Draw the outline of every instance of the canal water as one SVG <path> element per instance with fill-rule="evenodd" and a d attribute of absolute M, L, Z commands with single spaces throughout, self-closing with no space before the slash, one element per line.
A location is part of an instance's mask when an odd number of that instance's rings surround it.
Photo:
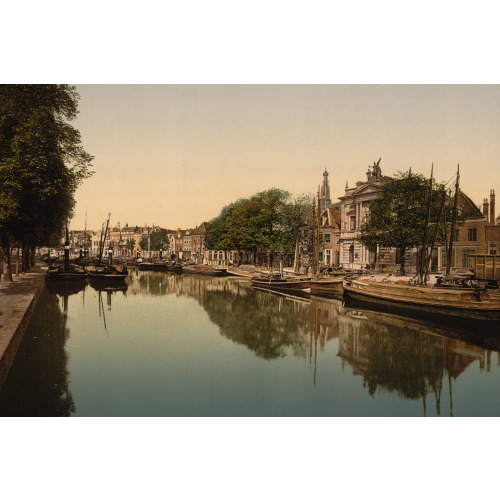
<path fill-rule="evenodd" d="M 247 280 L 230 277 L 213 277 L 130 270 L 126 289 L 99 289 L 83 282 L 68 290 L 49 284 L 41 297 L 9 374 L 0 393 L 0 416 L 492 416 L 500 416 L 500 344 L 494 335 L 483 336 L 481 331 L 450 324 L 392 315 L 343 303 L 341 299 L 293 297 L 253 289 Z"/>

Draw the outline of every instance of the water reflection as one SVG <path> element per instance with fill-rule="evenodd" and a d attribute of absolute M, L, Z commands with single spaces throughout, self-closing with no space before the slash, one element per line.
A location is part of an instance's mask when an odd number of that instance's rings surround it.
<path fill-rule="evenodd" d="M 0 393 L 0 416 L 68 416 L 76 410 L 72 395 L 68 386 L 68 358 L 65 348 L 65 344 L 70 335 L 67 326 L 68 297 L 76 292 L 70 287 L 68 293 L 64 293 L 64 287 L 60 284 L 56 293 L 43 293 L 19 348 L 18 352 Z"/>
<path fill-rule="evenodd" d="M 271 414 L 270 406 L 264 405 L 266 390 L 270 399 L 290 393 L 273 411 L 278 415 L 335 414 L 359 415 L 371 413 L 380 400 L 379 414 L 451 415 L 464 413 L 464 406 L 475 410 L 474 391 L 456 390 L 472 381 L 480 387 L 487 381 L 483 374 L 492 374 L 492 352 L 500 351 L 499 340 L 480 340 L 454 325 L 433 323 L 421 318 L 408 318 L 346 304 L 340 300 L 317 297 L 303 298 L 257 290 L 241 279 L 131 270 L 126 287 L 92 284 L 79 290 L 58 290 L 51 287 L 43 295 L 0 396 L 0 415 L 70 415 L 76 411 L 68 381 L 70 369 L 72 378 L 89 378 L 88 357 L 82 356 L 69 367 L 66 341 L 69 337 L 68 318 L 78 318 L 74 308 L 68 308 L 68 301 L 88 300 L 79 322 L 78 338 L 70 343 L 82 354 L 88 347 L 97 371 L 107 374 L 106 384 L 110 386 L 106 401 L 123 393 L 124 404 L 150 407 L 159 414 L 179 414 L 181 407 L 188 414 L 211 414 L 205 407 L 214 401 L 213 414 L 235 414 L 253 411 L 257 414 Z M 481 411 L 486 414 L 498 411 L 496 400 L 485 388 Z M 80 381 L 86 399 L 93 390 Z M 90 328 L 94 328 L 93 346 L 89 347 Z M 110 406 L 109 414 L 121 414 Z M 111 380 L 124 385 L 111 386 Z M 191 316 L 196 316 L 196 323 L 190 323 Z M 97 376 L 92 385 L 99 385 Z M 100 335 L 103 329 L 110 335 Z"/>
<path fill-rule="evenodd" d="M 344 362 L 350 365 L 354 374 L 363 376 L 363 385 L 373 398 L 379 389 L 399 396 L 406 399 L 421 399 L 425 416 L 428 398 L 434 398 L 437 415 L 441 414 L 441 399 L 444 383 L 448 392 L 450 405 L 449 412 L 453 415 L 452 381 L 456 380 L 473 362 L 479 361 L 482 370 L 485 357 L 491 360 L 491 352 L 459 340 L 447 338 L 439 334 L 446 332 L 422 323 L 416 325 L 397 317 L 366 311 L 347 310 L 340 318 L 339 331 L 339 354 Z"/>

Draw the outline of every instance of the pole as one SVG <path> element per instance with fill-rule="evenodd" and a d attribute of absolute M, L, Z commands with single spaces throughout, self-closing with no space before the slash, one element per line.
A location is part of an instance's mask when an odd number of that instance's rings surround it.
<path fill-rule="evenodd" d="M 432 196 L 433 169 L 433 164 L 432 162 L 431 170 L 431 174 L 429 184 L 429 188 L 427 204 L 427 210 L 425 222 L 422 250 L 420 258 L 419 265 L 418 276 L 419 274 L 420 283 L 423 284 L 424 276 L 424 264 L 427 260 L 427 234 L 430 215 Z"/>
<path fill-rule="evenodd" d="M 317 202 L 318 203 L 317 210 L 317 249 L 316 247 L 317 253 L 316 257 L 317 267 L 317 274 L 319 274 L 320 269 L 319 258 L 320 238 L 320 193 L 318 189 Z"/>
<path fill-rule="evenodd" d="M 457 168 L 457 173 L 455 189 L 454 205 L 453 210 L 453 215 L 450 232 L 450 243 L 448 247 L 447 265 L 446 272 L 446 277 L 448 280 L 451 266 L 451 259 L 453 248 L 454 233 L 455 229 L 457 214 L 458 195 L 459 183 L 459 164 Z"/>

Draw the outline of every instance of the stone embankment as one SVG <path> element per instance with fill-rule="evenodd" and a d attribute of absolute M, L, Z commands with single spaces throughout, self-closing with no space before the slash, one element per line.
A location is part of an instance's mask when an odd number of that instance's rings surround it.
<path fill-rule="evenodd" d="M 8 283 L 0 280 L 0 389 L 3 384 L 30 320 L 39 298 L 44 289 L 46 266 L 39 263 L 31 267 L 30 272 L 13 277 L 14 282 Z"/>

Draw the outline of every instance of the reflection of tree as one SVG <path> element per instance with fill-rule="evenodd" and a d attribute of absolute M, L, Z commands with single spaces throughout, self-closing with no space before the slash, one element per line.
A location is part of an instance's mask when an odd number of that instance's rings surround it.
<path fill-rule="evenodd" d="M 425 409 L 427 393 L 434 393 L 437 411 L 439 415 L 443 379 L 447 371 L 450 381 L 456 379 L 470 363 L 484 356 L 484 350 L 459 340 L 446 338 L 438 335 L 434 335 L 418 326 L 411 327 L 409 323 L 387 315 L 378 317 L 367 312 L 361 316 L 351 317 L 347 314 L 341 318 L 340 331 L 340 356 L 354 368 L 354 372 L 362 375 L 370 395 L 374 396 L 378 388 L 391 392 L 396 392 L 400 397 L 408 399 L 423 399 Z"/>
<path fill-rule="evenodd" d="M 0 416 L 69 416 L 75 409 L 73 399 L 68 387 L 67 355 L 65 349 L 65 343 L 70 331 L 66 328 L 66 319 L 60 307 L 58 297 L 47 290 L 41 296 L 10 371 L 0 392 Z"/>
<path fill-rule="evenodd" d="M 309 311 L 310 307 L 308 303 L 290 300 L 265 292 L 257 291 L 250 288 L 241 288 L 238 294 L 231 290 L 206 291 L 202 303 L 212 322 L 219 326 L 222 334 L 235 342 L 245 345 L 258 356 L 267 359 L 273 359 L 285 356 L 287 348 L 292 348 L 295 355 L 303 358 L 308 354 Z"/>

